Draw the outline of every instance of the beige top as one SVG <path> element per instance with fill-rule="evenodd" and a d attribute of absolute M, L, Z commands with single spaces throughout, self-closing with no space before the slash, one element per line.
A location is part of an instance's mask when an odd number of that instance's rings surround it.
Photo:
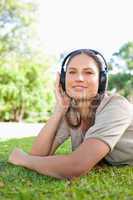
<path fill-rule="evenodd" d="M 113 165 L 117 165 L 126 164 L 133 165 L 133 104 L 129 103 L 125 98 L 119 95 L 115 94 L 111 95 L 105 95 L 105 96 L 98 107 L 96 111 L 95 122 L 95 124 L 87 130 L 85 134 L 83 134 L 80 127 L 76 129 L 73 129 L 69 127 L 64 119 L 62 121 L 60 125 L 55 138 L 57 142 L 61 144 L 70 136 L 71 138 L 72 146 L 72 150 L 74 150 L 84 141 L 90 138 L 95 138 L 101 140 L 106 143 L 110 147 L 110 151 L 106 157 L 105 156 L 105 160 L 109 163 Z"/>

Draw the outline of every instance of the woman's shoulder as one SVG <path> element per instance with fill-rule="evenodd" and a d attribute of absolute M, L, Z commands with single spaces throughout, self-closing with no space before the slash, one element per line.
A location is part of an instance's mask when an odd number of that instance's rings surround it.
<path fill-rule="evenodd" d="M 112 93 L 114 94 L 107 92 L 109 93 L 106 93 L 99 106 L 97 110 L 97 112 L 99 112 L 106 108 L 110 108 L 111 107 L 119 110 L 120 109 L 125 109 L 127 113 L 128 111 L 129 113 L 129 114 L 133 115 L 133 104 L 126 99 L 125 97 L 117 93 Z"/>
<path fill-rule="evenodd" d="M 133 104 L 130 102 L 129 101 L 127 98 L 117 93 L 113 93 L 112 95 L 112 93 L 108 93 L 107 96 L 107 97 L 110 101 L 111 103 L 118 104 L 119 102 L 119 105 L 124 105 L 128 107 L 132 106 Z"/>

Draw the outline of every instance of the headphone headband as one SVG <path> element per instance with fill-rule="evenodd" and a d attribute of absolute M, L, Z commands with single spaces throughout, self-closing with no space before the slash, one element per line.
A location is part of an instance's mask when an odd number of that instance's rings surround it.
<path fill-rule="evenodd" d="M 107 72 L 108 70 L 108 66 L 106 61 L 103 55 L 99 52 L 95 50 L 91 49 L 77 49 L 79 50 L 75 50 L 69 53 L 64 59 L 62 63 L 61 69 L 62 67 L 63 69 L 65 65 L 67 60 L 73 55 L 75 55 L 82 52 L 82 51 L 87 53 L 90 52 L 96 55 L 96 56 L 100 56 L 100 59 L 101 57 L 103 61 L 105 66 L 104 70 Z"/>

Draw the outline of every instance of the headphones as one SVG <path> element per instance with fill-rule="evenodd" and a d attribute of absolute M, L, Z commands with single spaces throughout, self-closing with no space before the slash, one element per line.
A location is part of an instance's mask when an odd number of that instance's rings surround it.
<path fill-rule="evenodd" d="M 61 65 L 61 69 L 60 84 L 61 84 L 64 91 L 66 91 L 65 87 L 65 83 L 66 69 L 63 68 L 67 65 L 68 62 L 72 57 L 82 53 L 85 53 L 89 55 L 89 52 L 91 57 L 91 53 L 92 54 L 98 57 L 99 60 L 102 64 L 102 66 L 100 70 L 99 79 L 99 84 L 98 93 L 100 94 L 104 93 L 107 87 L 108 71 L 108 66 L 106 61 L 103 55 L 97 51 L 92 49 L 77 49 L 79 50 L 75 50 L 71 52 L 64 58 L 62 63 Z"/>

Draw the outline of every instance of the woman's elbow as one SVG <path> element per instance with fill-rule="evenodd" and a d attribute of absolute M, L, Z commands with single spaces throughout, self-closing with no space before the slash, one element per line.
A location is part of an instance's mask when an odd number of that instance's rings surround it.
<path fill-rule="evenodd" d="M 79 177 L 86 174 L 87 173 L 91 170 L 91 167 L 88 165 L 86 165 L 78 161 L 74 162 L 73 162 L 72 166 L 71 170 L 72 168 L 70 175 L 71 176 L 67 178 L 72 179 L 75 177 Z"/>

